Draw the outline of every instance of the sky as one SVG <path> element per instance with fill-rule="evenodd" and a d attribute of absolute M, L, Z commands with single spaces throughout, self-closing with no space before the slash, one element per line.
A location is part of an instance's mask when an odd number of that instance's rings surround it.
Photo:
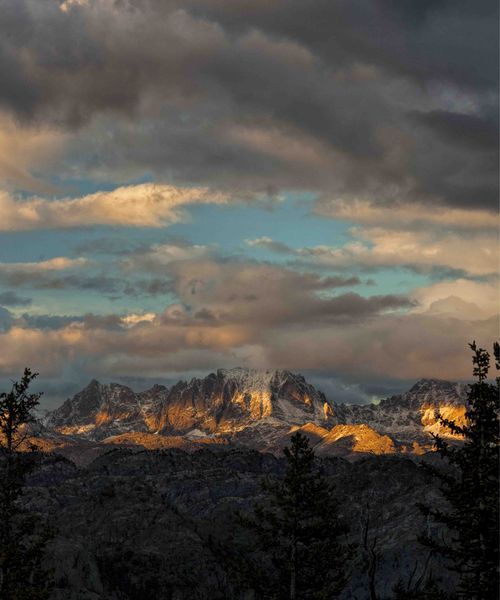
<path fill-rule="evenodd" d="M 498 332 L 498 6 L 491 0 L 368 0 L 361 2 L 337 0 L 1 0 L 0 7 L 0 382 L 5 387 L 28 366 L 40 373 L 37 386 L 45 392 L 47 408 L 78 391 L 92 378 L 129 384 L 138 389 L 236 366 L 301 371 L 333 400 L 364 403 L 402 391 L 422 376 L 465 381 L 471 375 L 470 340 L 490 348 Z"/>

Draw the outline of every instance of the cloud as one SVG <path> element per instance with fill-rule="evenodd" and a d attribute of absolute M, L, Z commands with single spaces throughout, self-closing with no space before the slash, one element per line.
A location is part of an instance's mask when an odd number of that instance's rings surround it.
<path fill-rule="evenodd" d="M 330 218 L 350 221 L 356 225 L 350 230 L 354 240 L 340 248 L 323 246 L 288 250 L 291 254 L 327 265 L 341 268 L 358 266 L 367 269 L 401 266 L 422 273 L 428 273 L 434 270 L 448 270 L 470 276 L 492 276 L 496 274 L 498 265 L 497 257 L 498 239 L 497 219 L 487 210 L 475 208 L 465 209 L 458 207 L 427 206 L 419 203 L 378 204 L 369 200 L 358 200 L 344 201 L 321 196 L 315 204 L 315 212 Z M 257 241 L 261 245 L 267 242 L 267 248 L 272 249 L 266 240 Z M 284 252 L 286 248 L 279 249 Z"/>
<path fill-rule="evenodd" d="M 369 0 L 362 9 L 348 3 L 322 0 L 311 6 L 290 1 L 237 3 L 229 7 L 217 1 L 164 2 L 137 0 L 126 2 L 95 1 L 7 0 L 1 23 L 0 103 L 5 113 L 33 129 L 36 125 L 65 135 L 65 156 L 55 165 L 30 162 L 23 166 L 26 177 L 85 178 L 123 182 L 145 175 L 180 185 L 208 187 L 253 194 L 294 189 L 316 191 L 341 200 L 362 199 L 382 203 L 412 202 L 461 207 L 479 206 L 495 211 L 498 187 L 498 150 L 494 140 L 497 129 L 496 5 L 490 0 L 473 7 L 469 2 L 434 2 L 419 6 L 387 0 Z"/>
<path fill-rule="evenodd" d="M 165 269 L 167 263 L 165 249 L 162 245 L 138 249 L 130 252 L 130 257 L 121 261 L 100 262 L 81 257 L 76 258 L 58 257 L 36 262 L 22 262 L 0 263 L 0 284 L 8 286 L 23 287 L 35 290 L 56 290 L 73 289 L 100 293 L 112 298 L 123 296 L 153 296 L 169 294 L 172 290 L 172 283 Z M 25 300 L 10 292 L 0 293 L 0 298 L 5 298 L 5 305 L 28 305 L 32 300 Z M 180 258 L 182 246 L 171 245 L 172 259 L 175 251 Z M 155 263 L 153 259 L 159 259 L 160 256 L 164 263 Z M 158 273 L 162 276 L 149 276 L 148 273 Z M 136 263 L 132 264 L 134 255 Z M 186 257 L 188 251 L 184 249 Z"/>
<path fill-rule="evenodd" d="M 333 296 L 335 289 L 359 284 L 360 280 L 356 277 L 322 276 L 310 273 L 302 273 L 270 264 L 230 259 L 206 259 L 171 263 L 169 273 L 172 280 L 172 289 L 183 305 L 189 307 L 192 314 L 202 310 L 209 311 L 211 319 L 219 322 L 244 324 L 247 329 L 254 328 L 257 338 L 263 327 L 274 327 L 286 322 L 292 327 L 317 320 L 341 321 L 356 318 L 364 318 L 381 311 L 408 307 L 412 304 L 406 298 L 397 296 L 376 296 L 366 299 L 354 293 Z"/>
<path fill-rule="evenodd" d="M 203 203 L 221 204 L 228 201 L 228 195 L 211 191 L 205 188 L 178 188 L 174 186 L 155 184 L 142 184 L 131 186 L 121 187 L 109 192 L 100 192 L 74 199 L 50 200 L 39 198 L 32 198 L 27 200 L 15 199 L 4 193 L 0 193 L 0 228 L 10 231 L 85 227 L 98 225 L 140 227 L 160 227 L 183 220 L 182 207 L 190 204 Z"/>
<path fill-rule="evenodd" d="M 175 262 L 201 259 L 210 256 L 213 252 L 212 248 L 202 245 L 192 245 L 184 243 L 168 243 L 166 244 L 155 244 L 149 247 L 141 248 L 130 252 L 121 262 L 121 267 L 127 272 L 144 272 L 166 274 L 168 266 Z"/>
<path fill-rule="evenodd" d="M 150 323 L 156 319 L 156 313 L 143 313 L 141 314 L 129 314 L 124 316 L 121 320 L 124 325 L 129 327 L 134 326 L 138 324 L 145 323 Z"/>
<path fill-rule="evenodd" d="M 9 291 L 0 292 L 0 305 L 5 306 L 27 306 L 32 303 L 32 299 L 27 297 L 19 296 L 15 291 L 7 290 Z"/>
<path fill-rule="evenodd" d="M 405 203 L 385 205 L 381 205 L 369 200 L 357 200 L 345 201 L 321 196 L 315 204 L 314 210 L 317 214 L 335 219 L 350 221 L 366 226 L 377 226 L 387 229 L 424 230 L 433 229 L 439 232 L 454 231 L 470 232 L 487 230 L 496 231 L 497 226 L 496 220 L 490 211 L 485 210 L 456 208 L 437 206 L 430 207 L 419 203 Z"/>
<path fill-rule="evenodd" d="M 466 343 L 474 338 L 484 345 L 489 345 L 498 325 L 498 316 L 491 316 L 495 298 L 494 285 L 460 280 L 417 289 L 408 296 L 378 295 L 363 297 L 353 292 L 340 292 L 347 278 L 297 272 L 287 268 L 264 263 L 205 256 L 175 260 L 167 264 L 172 293 L 178 299 L 162 312 L 74 316 L 24 315 L 16 320 L 5 310 L 0 343 L 10 351 L 0 356 L 0 371 L 3 376 L 12 376 L 28 363 L 51 379 L 65 372 L 78 372 L 82 376 L 120 377 L 134 375 L 163 377 L 239 365 L 260 368 L 284 368 L 321 374 L 330 373 L 347 380 L 357 377 L 408 381 L 419 377 L 466 378 L 470 376 L 470 363 Z"/>
<path fill-rule="evenodd" d="M 5 285 L 12 286 L 28 286 L 34 288 L 56 288 L 65 287 L 60 282 L 65 280 L 70 281 L 81 276 L 73 274 L 68 275 L 64 273 L 68 271 L 78 272 L 91 263 L 85 258 L 81 257 L 77 258 L 59 257 L 55 257 L 50 259 L 34 262 L 22 262 L 0 263 L 0 282 Z"/>
<path fill-rule="evenodd" d="M 6 373 L 21 361 L 35 360 L 37 369 L 48 369 L 52 375 L 66 362 L 82 359 L 91 368 L 104 369 L 101 359 L 113 371 L 117 364 L 136 362 L 142 364 L 178 366 L 196 355 L 205 364 L 212 364 L 216 357 L 225 364 L 244 358 L 249 348 L 266 346 L 274 335 L 280 335 L 283 330 L 295 330 L 300 335 L 309 328 L 321 326 L 329 328 L 351 322 L 361 323 L 380 315 L 411 308 L 412 302 L 405 297 L 389 295 L 364 298 L 352 292 L 335 294 L 337 288 L 346 285 L 347 278 L 302 274 L 280 267 L 257 263 L 209 258 L 172 262 L 169 267 L 173 290 L 179 302 L 171 305 L 162 313 L 77 317 L 71 316 L 25 315 L 11 323 L 4 342 L 11 343 L 12 354 L 4 359 L 3 369 Z M 43 344 L 47 344 L 48 351 L 40 366 L 35 351 L 41 351 Z M 214 356 L 208 361 L 203 356 L 210 353 Z M 50 360 L 63 360 L 60 366 Z M 351 278 L 350 283 L 355 284 L 358 280 Z"/>
<path fill-rule="evenodd" d="M 429 286 L 417 288 L 411 292 L 411 296 L 417 303 L 413 312 L 452 316 L 457 318 L 471 320 L 478 320 L 493 316 L 499 312 L 498 279 L 486 283 L 464 279 L 457 280 L 440 282 Z"/>
<path fill-rule="evenodd" d="M 294 264 L 300 266 L 317 267 L 333 269 L 358 269 L 370 271 L 386 268 L 401 267 L 420 273 L 431 273 L 439 271 L 462 273 L 468 276 L 494 276 L 497 271 L 497 254 L 498 234 L 488 226 L 486 230 L 478 228 L 472 217 L 470 225 L 471 232 L 465 235 L 461 232 L 448 232 L 435 228 L 412 227 L 410 212 L 408 229 L 404 229 L 398 222 L 391 224 L 389 219 L 388 227 L 351 228 L 351 234 L 354 239 L 342 246 L 331 246 L 323 245 L 294 248 L 266 237 L 246 241 L 250 246 L 262 247 L 277 253 L 289 255 L 294 258 Z M 425 223 L 426 216 L 422 216 L 421 223 Z M 439 223 L 439 216 L 434 223 Z M 365 217 L 361 214 L 360 221 Z"/>
<path fill-rule="evenodd" d="M 435 269 L 447 269 L 465 273 L 474 276 L 495 274 L 497 266 L 495 251 L 497 240 L 496 235 L 482 235 L 478 240 L 472 239 L 467 243 L 459 235 L 437 235 L 430 232 L 393 231 L 381 228 L 358 229 L 353 233 L 359 240 L 338 248 L 333 248 L 322 246 L 300 250 L 300 255 L 329 266 L 346 268 L 357 266 L 367 269 L 394 267 L 405 267 L 421 273 L 430 273 Z"/>
<path fill-rule="evenodd" d="M 75 329 L 82 328 L 89 329 L 118 330 L 127 324 L 119 315 L 107 314 L 109 315 L 95 315 L 91 314 L 79 315 L 63 315 L 41 314 L 33 314 L 25 313 L 20 317 L 13 319 L 11 326 L 25 329 L 48 330 L 61 330 L 67 328 L 71 328 Z"/>
<path fill-rule="evenodd" d="M 498 94 L 496 3 L 486 2 L 406 2 L 371 0 L 362 4 L 323 0 L 311 4 L 282 0 L 223 2 L 216 0 L 126 0 L 5 0 L 0 21 L 0 171 L 4 189 L 0 194 L 0 229 L 13 232 L 91 227 L 164 227 L 187 219 L 186 207 L 199 203 L 223 205 L 262 197 L 273 200 L 284 192 L 314 192 L 316 215 L 354 223 L 351 243 L 294 248 L 268 236 L 247 243 L 291 257 L 288 267 L 218 256 L 214 248 L 167 242 L 110 252 L 105 243 L 100 248 L 102 262 L 61 257 L 40 262 L 0 264 L 0 281 L 11 288 L 90 290 L 110 296 L 168 295 L 166 310 L 141 314 L 134 305 L 129 315 L 26 315 L 16 318 L 3 308 L 1 371 L 10 375 L 28 363 L 45 373 L 163 374 L 235 365 L 316 369 L 374 377 L 411 378 L 420 376 L 467 377 L 470 371 L 465 342 L 477 337 L 487 344 L 496 324 L 493 290 L 497 241 L 495 226 L 498 192 Z M 415 290 L 409 295 L 360 295 L 350 290 L 361 281 L 350 273 L 388 268 L 406 268 L 421 273 L 461 273 L 458 280 Z M 57 185 L 90 183 L 108 190 L 75 198 Z M 129 185 L 146 179 L 160 183 Z"/>
<path fill-rule="evenodd" d="M 145 283 L 134 282 L 134 284 L 116 276 L 109 276 L 100 273 L 94 274 L 88 271 L 97 265 L 84 257 L 73 258 L 65 257 L 56 257 L 50 259 L 34 262 L 22 262 L 0 263 L 0 282 L 4 285 L 29 288 L 35 290 L 55 290 L 70 289 L 93 290 L 105 293 L 116 293 L 120 291 L 134 293 Z"/>
<path fill-rule="evenodd" d="M 88 6 L 89 2 L 89 0 L 64 0 L 60 5 L 60 10 L 64 12 L 68 12 L 69 11 L 74 7 L 81 7 Z"/>
<path fill-rule="evenodd" d="M 296 371 L 329 372 L 343 378 L 367 378 L 412 380 L 422 377 L 436 377 L 450 380 L 470 378 L 470 358 L 467 351 L 467 342 L 475 339 L 483 346 L 490 347 L 498 324 L 498 318 L 473 321 L 433 315 L 391 313 L 380 315 L 362 322 L 354 320 L 343 322 L 305 320 L 302 326 L 289 322 L 270 328 L 266 324 L 259 333 L 248 323 L 205 323 L 184 317 L 143 321 L 123 329 L 105 328 L 97 323 L 92 328 L 76 323 L 64 325 L 57 330 L 11 326 L 0 335 L 0 343 L 10 351 L 0 356 L 0 372 L 5 376 L 16 375 L 26 363 L 41 371 L 44 377 L 54 377 L 73 365 L 86 377 L 102 375 L 108 378 L 136 374 L 165 377 L 173 374 L 215 369 L 221 365 L 263 368 L 288 368 Z"/>
<path fill-rule="evenodd" d="M 273 252 L 286 254 L 293 253 L 293 249 L 288 245 L 282 242 L 277 241 L 267 236 L 263 236 L 255 239 L 247 239 L 246 242 L 250 247 L 257 247 L 264 248 Z"/>
<path fill-rule="evenodd" d="M 64 150 L 67 138 L 67 134 L 52 127 L 22 125 L 3 112 L 0 112 L 0 177 L 3 188 L 18 189 L 36 193 L 55 193 L 56 187 L 33 174 L 33 171 L 40 171 L 52 167 L 60 160 Z"/>
<path fill-rule="evenodd" d="M 88 264 L 88 260 L 84 258 L 53 257 L 53 258 L 36 262 L 22 262 L 0 263 L 0 273 L 8 274 L 13 273 L 35 274 L 41 272 L 46 272 L 61 271 L 76 268 L 80 268 Z"/>
<path fill-rule="evenodd" d="M 498 147 L 498 124 L 494 118 L 488 119 L 473 114 L 461 113 L 440 110 L 437 110 L 426 113 L 415 113 L 414 117 L 447 141 L 451 143 L 471 145 L 486 150 Z"/>
<path fill-rule="evenodd" d="M 11 327 L 14 321 L 12 313 L 7 309 L 1 306 L 0 307 L 0 332 L 8 331 Z"/>
<path fill-rule="evenodd" d="M 311 330 L 299 337 L 285 331 L 266 348 L 266 359 L 271 364 L 289 365 L 296 369 L 330 369 L 343 376 L 362 377 L 386 377 L 410 380 L 426 377 L 454 380 L 471 378 L 471 366 L 467 343 L 475 339 L 484 347 L 491 348 L 499 323 L 498 316 L 487 320 L 475 321 L 429 315 L 390 315 L 371 320 L 362 326 L 354 323 L 336 330 L 320 329 Z M 293 351 L 300 347 L 300 356 Z"/>

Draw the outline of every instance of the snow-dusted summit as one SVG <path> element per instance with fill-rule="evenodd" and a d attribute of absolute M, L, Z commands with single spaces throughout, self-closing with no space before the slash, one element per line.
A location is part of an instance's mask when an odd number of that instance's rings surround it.
<path fill-rule="evenodd" d="M 102 384 L 93 379 L 85 388 L 71 399 L 66 400 L 63 405 L 49 414 L 45 422 L 46 427 L 56 429 L 61 433 L 69 435 L 81 435 L 93 439 L 97 439 L 130 431 L 148 431 L 156 424 L 158 410 L 169 391 L 164 386 L 156 385 L 144 392 L 136 393 L 129 387 L 116 383 Z"/>
<path fill-rule="evenodd" d="M 466 385 L 430 379 L 419 380 L 408 392 L 382 400 L 379 404 L 363 405 L 338 405 L 330 401 L 301 375 L 284 370 L 261 371 L 237 368 L 219 370 L 205 377 L 178 382 L 170 388 L 155 386 L 147 391 L 136 393 L 128 387 L 115 383 L 104 385 L 94 380 L 83 390 L 50 414 L 45 423 L 48 428 L 61 434 L 93 441 L 107 440 L 106 443 L 135 443 L 157 447 L 173 444 L 176 438 L 180 447 L 185 443 L 228 443 L 273 451 L 282 448 L 291 432 L 299 428 L 307 433 L 318 452 L 346 454 L 350 452 L 377 453 L 400 452 L 420 453 L 432 447 L 432 433 L 447 435 L 437 420 L 437 413 L 460 422 L 464 419 L 466 391 Z"/>
<path fill-rule="evenodd" d="M 180 381 L 169 389 L 158 385 L 143 393 L 134 393 L 129 387 L 114 383 L 105 386 L 94 380 L 87 387 L 49 415 L 46 424 L 62 433 L 85 436 L 90 439 L 100 439 L 128 431 L 149 432 L 164 434 L 186 434 L 195 429 L 211 434 L 230 433 L 263 421 L 289 425 L 313 422 L 324 425 L 332 424 L 333 408 L 322 393 L 318 391 L 301 376 L 284 370 L 259 371 L 248 369 L 237 368 L 228 370 L 222 369 L 203 378 L 194 378 L 190 382 Z"/>
<path fill-rule="evenodd" d="M 434 379 L 421 379 L 408 391 L 403 394 L 390 397 L 382 400 L 379 404 L 361 405 L 341 405 L 336 407 L 336 415 L 340 423 L 347 424 L 366 424 L 381 434 L 386 434 L 404 446 L 409 451 L 419 451 L 429 448 L 432 444 L 431 433 L 449 436 L 449 431 L 443 429 L 440 425 L 437 418 L 438 414 L 462 423 L 464 418 L 467 388 L 466 384 L 452 382 Z"/>

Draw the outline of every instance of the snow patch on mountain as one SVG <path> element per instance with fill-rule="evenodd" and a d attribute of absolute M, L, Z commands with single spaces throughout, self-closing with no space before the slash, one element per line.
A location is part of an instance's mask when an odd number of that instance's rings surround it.
<path fill-rule="evenodd" d="M 277 451 L 287 443 L 290 433 L 300 427 L 321 453 L 370 452 L 422 452 L 432 447 L 432 434 L 449 435 L 439 422 L 438 415 L 456 419 L 462 424 L 465 413 L 467 385 L 432 379 L 421 379 L 406 393 L 388 398 L 375 405 L 338 405 L 330 401 L 301 375 L 284 370 L 235 369 L 221 369 L 202 378 L 179 382 L 169 389 L 161 385 L 136 394 L 129 387 L 114 383 L 104 385 L 94 380 L 84 389 L 48 415 L 45 425 L 60 434 L 91 440 L 125 440 L 130 433 L 164 436 L 189 440 L 201 439 L 228 442 L 261 450 Z"/>

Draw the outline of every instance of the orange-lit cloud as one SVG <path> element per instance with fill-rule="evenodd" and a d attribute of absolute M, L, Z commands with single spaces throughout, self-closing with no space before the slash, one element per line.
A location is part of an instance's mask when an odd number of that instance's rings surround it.
<path fill-rule="evenodd" d="M 261 368 L 281 367 L 300 371 L 306 369 L 334 372 L 341 375 L 364 377 L 369 376 L 411 379 L 426 377 L 465 379 L 470 376 L 470 362 L 465 342 L 475 339 L 484 346 L 490 347 L 499 319 L 468 320 L 432 315 L 392 315 L 379 315 L 365 322 L 309 324 L 305 326 L 285 324 L 270 328 L 268 323 L 260 327 L 254 321 L 240 324 L 198 323 L 193 319 L 180 323 L 164 322 L 160 319 L 130 325 L 120 330 L 82 327 L 78 324 L 70 324 L 56 330 L 48 330 L 14 327 L 0 335 L 0 343 L 10 351 L 1 354 L 0 371 L 3 375 L 15 375 L 28 363 L 48 377 L 59 375 L 72 365 L 85 365 L 84 377 L 102 374 L 107 377 L 118 377 L 132 374 L 146 376 L 219 368 L 220 364 Z"/>
<path fill-rule="evenodd" d="M 0 263 L 0 273 L 9 274 L 35 274 L 41 272 L 61 271 L 69 269 L 85 267 L 89 263 L 88 259 L 82 257 L 74 259 L 66 257 L 56 257 L 54 258 L 36 262 L 22 262 Z"/>
<path fill-rule="evenodd" d="M 409 267 L 422 272 L 430 272 L 434 267 L 453 269 L 473 275 L 490 275 L 496 273 L 498 262 L 496 254 L 497 240 L 496 234 L 482 233 L 472 240 L 455 234 L 436 235 L 432 232 L 420 231 L 398 231 L 380 228 L 357 229 L 353 233 L 359 240 L 338 248 L 320 246 L 301 250 L 299 255 L 333 267 L 404 267 Z"/>
<path fill-rule="evenodd" d="M 183 220 L 186 215 L 181 211 L 184 206 L 192 204 L 223 204 L 229 201 L 229 194 L 213 191 L 206 188 L 185 188 L 159 184 L 141 184 L 121 187 L 109 192 L 100 192 L 77 198 L 69 198 L 53 200 L 35 197 L 26 200 L 15 198 L 4 192 L 0 192 L 0 228 L 9 231 L 44 229 L 74 228 L 98 225 L 142 227 L 160 227 Z"/>
<path fill-rule="evenodd" d="M 467 209 L 454 207 L 424 204 L 416 202 L 396 203 L 386 205 L 365 200 L 351 199 L 347 201 L 322 197 L 315 203 L 315 212 L 320 215 L 332 218 L 350 221 L 369 227 L 382 227 L 386 229 L 425 229 L 436 228 L 443 232 L 451 230 L 455 231 L 466 230 L 497 231 L 497 222 L 495 216 L 491 211 L 471 208 Z"/>
<path fill-rule="evenodd" d="M 383 268 L 398 267 L 408 268 L 423 273 L 430 272 L 434 269 L 445 269 L 459 271 L 471 276 L 491 276 L 496 274 L 498 266 L 497 250 L 498 244 L 498 234 L 490 225 L 492 218 L 488 217 L 488 227 L 481 229 L 477 223 L 483 218 L 471 213 L 471 223 L 472 231 L 465 233 L 459 230 L 441 231 L 434 227 L 439 221 L 433 221 L 429 212 L 421 215 L 421 223 L 430 222 L 431 228 L 412 228 L 411 214 L 407 228 L 393 224 L 366 227 L 357 227 L 350 230 L 353 240 L 342 246 L 332 246 L 322 245 L 307 247 L 294 248 L 266 237 L 246 241 L 248 245 L 256 247 L 260 246 L 277 253 L 289 254 L 305 264 L 341 269 L 356 268 L 371 270 Z M 466 226 L 465 216 L 462 226 Z"/>

